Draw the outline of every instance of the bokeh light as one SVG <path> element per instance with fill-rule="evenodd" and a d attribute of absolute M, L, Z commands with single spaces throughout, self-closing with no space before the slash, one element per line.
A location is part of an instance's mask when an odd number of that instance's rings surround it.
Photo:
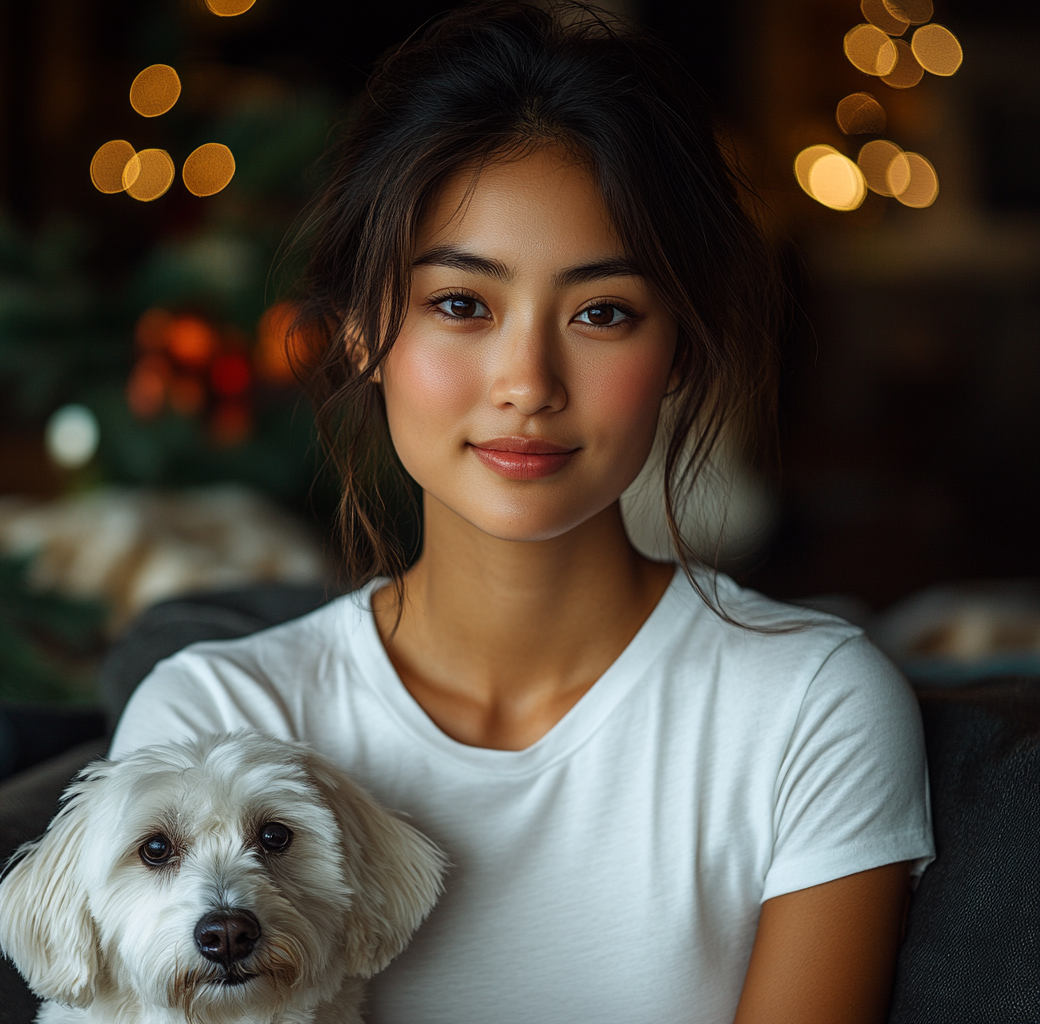
<path fill-rule="evenodd" d="M 901 152 L 893 157 L 886 170 L 886 181 L 891 195 L 898 196 L 910 185 L 911 166 L 904 152 Z"/>
<path fill-rule="evenodd" d="M 936 23 L 923 26 L 915 31 L 911 43 L 913 53 L 920 65 L 927 71 L 935 75 L 946 77 L 953 75 L 959 68 L 963 60 L 963 51 L 958 39 L 949 29 Z"/>
<path fill-rule="evenodd" d="M 182 172 L 182 177 L 186 188 L 196 196 L 204 197 L 218 193 L 228 185 L 234 175 L 236 167 L 233 154 L 227 146 L 219 143 L 207 143 L 194 150 L 185 161 Z"/>
<path fill-rule="evenodd" d="M 836 111 L 836 121 L 843 134 L 880 134 L 886 128 L 887 118 L 884 109 L 870 93 L 858 92 L 845 97 L 838 103 Z"/>
<path fill-rule="evenodd" d="M 904 18 L 894 15 L 885 5 L 882 0 L 861 0 L 860 8 L 866 20 L 891 36 L 898 36 L 903 34 L 909 26 L 909 21 Z"/>
<path fill-rule="evenodd" d="M 157 149 L 147 149 L 135 154 L 128 162 L 122 174 L 126 192 L 138 201 L 150 202 L 164 195 L 174 180 L 175 172 L 173 161 L 165 150 Z"/>
<path fill-rule="evenodd" d="M 171 356 L 184 366 L 196 369 L 201 369 L 209 364 L 219 349 L 221 340 L 218 331 L 209 321 L 192 314 L 185 314 L 172 318 L 165 331 L 165 345 Z"/>
<path fill-rule="evenodd" d="M 160 308 L 152 308 L 145 311 L 139 318 L 135 326 L 135 343 L 142 349 L 146 351 L 165 351 L 167 343 L 167 332 L 174 319 L 173 315 L 167 310 Z"/>
<path fill-rule="evenodd" d="M 248 390 L 251 379 L 251 371 L 248 360 L 241 353 L 227 353 L 217 357 L 213 362 L 210 371 L 210 379 L 214 390 L 217 394 L 229 397 L 236 397 L 242 395 Z"/>
<path fill-rule="evenodd" d="M 168 360 L 160 353 L 150 353 L 138 361 L 134 367 L 127 382 L 126 399 L 129 407 L 136 417 L 143 419 L 149 419 L 159 414 L 162 410 L 165 402 L 167 386 L 172 376 L 172 369 Z"/>
<path fill-rule="evenodd" d="M 201 381 L 196 377 L 188 375 L 179 375 L 174 377 L 169 381 L 168 390 L 168 400 L 170 408 L 176 413 L 185 417 L 192 417 L 198 415 L 202 410 L 206 402 L 206 391 Z"/>
<path fill-rule="evenodd" d="M 883 82 L 893 88 L 900 89 L 907 89 L 916 86 L 923 78 L 924 70 L 918 62 L 910 45 L 901 39 L 897 39 L 892 41 L 896 49 L 897 59 L 894 68 L 887 74 L 881 77 Z"/>
<path fill-rule="evenodd" d="M 296 305 L 284 301 L 275 305 L 265 311 L 258 324 L 257 333 L 257 344 L 254 353 L 254 363 L 258 376 L 273 383 L 290 384 L 295 382 L 295 376 L 290 359 L 289 346 L 289 332 L 297 312 Z"/>
<path fill-rule="evenodd" d="M 863 174 L 855 163 L 841 153 L 831 153 L 822 156 L 813 162 L 809 172 L 809 194 L 820 203 L 833 209 L 843 211 L 850 211 L 859 207 L 865 199 L 867 189 Z"/>
<path fill-rule="evenodd" d="M 155 64 L 144 69 L 135 77 L 130 90 L 130 100 L 132 108 L 140 115 L 146 117 L 154 117 L 164 114 L 176 104 L 181 92 L 181 82 L 175 68 L 164 64 Z"/>
<path fill-rule="evenodd" d="M 873 24 L 859 24 L 849 31 L 844 38 L 843 47 L 848 60 L 859 70 L 869 75 L 878 76 L 886 75 L 896 66 L 897 54 L 893 40 L 883 31 Z"/>
<path fill-rule="evenodd" d="M 883 5 L 890 14 L 897 18 L 906 20 L 912 25 L 920 25 L 930 20 L 934 12 L 932 0 L 882 0 Z"/>
<path fill-rule="evenodd" d="M 809 174 L 815 161 L 824 156 L 839 152 L 833 147 L 826 144 L 818 144 L 803 149 L 796 157 L 794 163 L 794 172 L 799 185 L 807 194 L 812 195 L 809 182 Z"/>
<path fill-rule="evenodd" d="M 95 154 L 90 165 L 90 174 L 92 182 L 99 191 L 108 194 L 115 194 L 125 190 L 124 171 L 128 163 L 136 154 L 133 146 L 125 140 L 112 140 L 102 145 Z"/>
<path fill-rule="evenodd" d="M 939 190 L 938 177 L 932 164 L 919 153 L 908 152 L 899 155 L 889 166 L 888 175 L 889 184 L 899 202 L 909 207 L 920 209 L 930 206 L 938 196 Z"/>
<path fill-rule="evenodd" d="M 256 0 L 205 0 L 206 5 L 209 10 L 217 16 L 226 17 L 231 17 L 241 15 L 250 9 L 254 4 Z"/>
<path fill-rule="evenodd" d="M 867 186 L 873 191 L 884 196 L 890 196 L 894 194 L 888 183 L 888 169 L 894 159 L 903 153 L 901 147 L 887 140 L 873 140 L 862 147 L 858 156 L 858 165 L 863 173 Z"/>
<path fill-rule="evenodd" d="M 56 411 L 47 422 L 45 429 L 45 444 L 49 456 L 58 465 L 67 469 L 74 469 L 86 465 L 96 454 L 100 438 L 100 430 L 97 418 L 89 408 L 80 404 L 69 404 Z"/>

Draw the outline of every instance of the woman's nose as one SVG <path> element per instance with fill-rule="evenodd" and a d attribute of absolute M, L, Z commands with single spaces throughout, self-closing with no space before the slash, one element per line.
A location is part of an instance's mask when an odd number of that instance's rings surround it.
<path fill-rule="evenodd" d="M 500 336 L 500 347 L 493 377 L 490 398 L 494 405 L 501 408 L 511 407 L 526 417 L 537 413 L 559 411 L 566 405 L 567 391 L 560 368 L 558 354 L 550 330 L 529 326 Z"/>

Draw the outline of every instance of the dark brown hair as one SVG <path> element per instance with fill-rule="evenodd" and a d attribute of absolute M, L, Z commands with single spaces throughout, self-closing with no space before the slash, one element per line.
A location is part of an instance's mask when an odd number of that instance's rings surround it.
<path fill-rule="evenodd" d="M 669 402 L 665 500 L 673 546 L 688 575 L 699 557 L 677 526 L 676 508 L 699 474 L 724 429 L 735 430 L 771 411 L 775 386 L 776 275 L 763 241 L 742 207 L 734 174 L 720 154 L 704 97 L 671 53 L 658 40 L 579 3 L 543 7 L 513 0 L 494 0 L 458 7 L 392 51 L 377 65 L 357 111 L 333 151 L 332 174 L 311 208 L 302 236 L 310 253 L 299 329 L 319 338 L 320 356 L 308 377 L 321 437 L 342 485 L 339 523 L 346 554 L 345 572 L 354 587 L 380 575 L 398 583 L 417 550 L 420 512 L 413 484 L 393 452 L 380 390 L 372 378 L 400 332 L 409 297 L 413 240 L 424 211 L 453 172 L 545 144 L 563 145 L 580 157 L 597 181 L 626 255 L 636 263 L 680 324 L 674 365 L 680 382 Z"/>

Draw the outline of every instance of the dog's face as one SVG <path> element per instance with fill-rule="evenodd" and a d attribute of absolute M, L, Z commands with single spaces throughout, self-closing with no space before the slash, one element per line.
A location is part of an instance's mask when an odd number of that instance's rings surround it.
<path fill-rule="evenodd" d="M 261 1019 L 280 1009 L 312 1006 L 335 993 L 345 974 L 367 976 L 382 968 L 405 944 L 438 895 L 443 862 L 434 848 L 412 828 L 381 810 L 326 762 L 300 747 L 249 734 L 139 750 L 117 763 L 98 762 L 82 773 L 47 833 L 11 871 L 0 887 L 0 942 L 39 995 L 81 1006 L 100 996 L 183 1010 L 192 1019 L 215 1023 L 255 1012 Z"/>

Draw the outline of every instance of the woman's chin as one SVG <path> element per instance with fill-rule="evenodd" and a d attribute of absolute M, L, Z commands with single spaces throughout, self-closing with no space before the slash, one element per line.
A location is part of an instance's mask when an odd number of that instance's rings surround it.
<path fill-rule="evenodd" d="M 593 524 L 616 502 L 617 498 L 603 502 L 584 503 L 579 507 L 530 501 L 452 508 L 441 505 L 450 517 L 464 523 L 465 527 L 494 540 L 517 543 L 532 544 L 550 542 Z M 435 529 L 427 511 L 427 527 Z"/>

